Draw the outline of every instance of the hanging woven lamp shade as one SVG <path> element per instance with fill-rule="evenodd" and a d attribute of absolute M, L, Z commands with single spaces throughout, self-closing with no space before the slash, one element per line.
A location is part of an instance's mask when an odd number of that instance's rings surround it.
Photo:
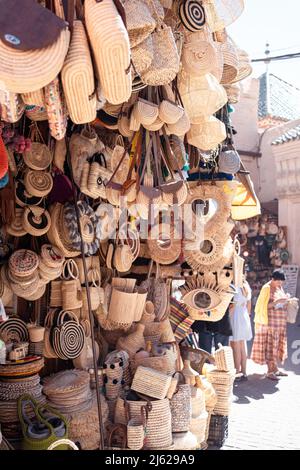
<path fill-rule="evenodd" d="M 215 76 L 209 73 L 201 77 L 192 76 L 187 74 L 182 70 L 178 77 L 178 86 L 185 110 L 189 117 L 192 124 L 196 124 L 202 121 L 206 117 L 212 115 L 225 105 L 227 101 L 227 96 L 225 90 L 218 82 Z"/>
<path fill-rule="evenodd" d="M 233 23 L 242 13 L 244 9 L 244 0 L 203 0 L 203 5 L 205 10 L 206 18 L 208 24 L 212 32 L 219 31 Z"/>
<path fill-rule="evenodd" d="M 239 60 L 238 73 L 235 79 L 232 83 L 235 83 L 243 80 L 249 76 L 250 76 L 253 70 L 251 63 L 250 58 L 246 51 L 239 49 L 238 50 L 238 56 Z"/>
<path fill-rule="evenodd" d="M 223 54 L 223 62 L 224 60 L 223 73 L 221 83 L 224 84 L 233 83 L 237 78 L 239 70 L 239 59 L 238 52 L 237 48 L 234 43 L 228 35 L 226 42 L 220 46 Z"/>
<path fill-rule="evenodd" d="M 187 139 L 189 144 L 199 148 L 200 149 L 206 151 L 214 149 L 222 142 L 226 139 L 226 131 L 224 123 L 219 120 L 213 116 L 208 117 L 210 118 L 205 118 L 201 123 L 192 125 L 190 130 L 187 135 Z"/>

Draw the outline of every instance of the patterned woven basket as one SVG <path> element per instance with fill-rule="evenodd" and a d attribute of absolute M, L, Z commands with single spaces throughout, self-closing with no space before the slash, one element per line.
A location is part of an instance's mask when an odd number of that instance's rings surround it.
<path fill-rule="evenodd" d="M 185 379 L 184 375 L 180 372 L 176 372 L 173 376 L 179 374 L 183 378 L 184 384 L 177 384 L 177 389 L 170 400 L 170 406 L 172 417 L 172 432 L 185 432 L 189 431 L 191 420 L 192 411 L 191 402 L 191 391 L 189 383 L 185 383 Z"/>
<path fill-rule="evenodd" d="M 64 138 L 66 133 L 67 125 L 67 111 L 65 102 L 64 97 L 62 93 L 60 81 L 57 76 L 53 81 L 48 84 L 44 89 L 45 99 L 45 106 L 48 118 L 50 132 L 53 138 L 60 140 Z"/>

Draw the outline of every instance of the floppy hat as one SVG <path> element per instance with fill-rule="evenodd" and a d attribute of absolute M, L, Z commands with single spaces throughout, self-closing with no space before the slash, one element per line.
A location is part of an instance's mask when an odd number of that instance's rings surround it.
<path fill-rule="evenodd" d="M 48 84 L 57 76 L 61 69 L 69 46 L 70 34 L 67 28 L 67 24 L 55 15 L 32 0 L 22 0 L 22 2 L 15 0 L 8 2 L 1 0 L 0 5 L 1 10 L 0 31 L 0 87 L 15 93 L 26 93 L 38 90 Z"/>

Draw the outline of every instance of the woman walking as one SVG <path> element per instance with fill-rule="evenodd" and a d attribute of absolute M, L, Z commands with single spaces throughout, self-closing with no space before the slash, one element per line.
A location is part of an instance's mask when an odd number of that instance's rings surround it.
<path fill-rule="evenodd" d="M 247 373 L 246 369 L 247 359 L 247 346 L 246 342 L 252 340 L 252 332 L 250 319 L 251 311 L 251 289 L 247 281 L 245 275 L 243 281 L 243 286 L 237 290 L 233 300 L 233 304 L 231 304 L 230 313 L 232 329 L 232 335 L 230 344 L 233 350 L 234 360 L 237 376 L 236 380 L 247 380 Z"/>
<path fill-rule="evenodd" d="M 287 357 L 287 334 L 286 330 L 287 316 L 287 305 L 288 295 L 284 293 L 282 286 L 286 276 L 282 270 L 275 270 L 272 275 L 272 279 L 262 287 L 255 308 L 255 336 L 252 349 L 251 359 L 255 362 L 262 365 L 267 364 L 268 370 L 267 377 L 272 380 L 277 380 L 281 376 L 287 376 L 286 373 L 278 369 L 278 363 L 283 363 Z"/>

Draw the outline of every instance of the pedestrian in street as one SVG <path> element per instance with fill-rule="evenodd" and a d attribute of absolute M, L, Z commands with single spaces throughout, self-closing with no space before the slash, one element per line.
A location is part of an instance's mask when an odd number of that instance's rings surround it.
<path fill-rule="evenodd" d="M 262 365 L 266 364 L 268 368 L 267 377 L 272 380 L 277 380 L 282 376 L 287 376 L 288 374 L 278 369 L 278 363 L 283 363 L 287 357 L 287 303 L 288 295 L 284 293 L 282 286 L 286 276 L 282 270 L 275 270 L 270 281 L 263 286 L 258 297 L 255 309 L 255 335 L 252 349 L 251 358 L 254 362 Z"/>
<path fill-rule="evenodd" d="M 199 348 L 200 348 L 210 353 L 212 352 L 212 348 L 214 345 L 215 350 L 218 349 L 219 342 L 223 346 L 229 346 L 229 338 L 232 334 L 232 332 L 229 315 L 229 307 L 221 320 L 215 322 L 203 321 L 198 320 L 193 323 L 192 327 L 193 331 L 197 332 L 199 337 Z"/>
<path fill-rule="evenodd" d="M 238 288 L 233 300 L 233 302 L 230 306 L 230 317 L 232 329 L 232 335 L 230 338 L 230 345 L 233 350 L 235 368 L 237 375 L 236 380 L 247 380 L 247 374 L 246 367 L 248 354 L 247 353 L 247 346 L 246 342 L 252 340 L 252 331 L 250 318 L 251 312 L 251 289 L 246 279 L 246 275 L 244 275 L 242 287 Z"/>

